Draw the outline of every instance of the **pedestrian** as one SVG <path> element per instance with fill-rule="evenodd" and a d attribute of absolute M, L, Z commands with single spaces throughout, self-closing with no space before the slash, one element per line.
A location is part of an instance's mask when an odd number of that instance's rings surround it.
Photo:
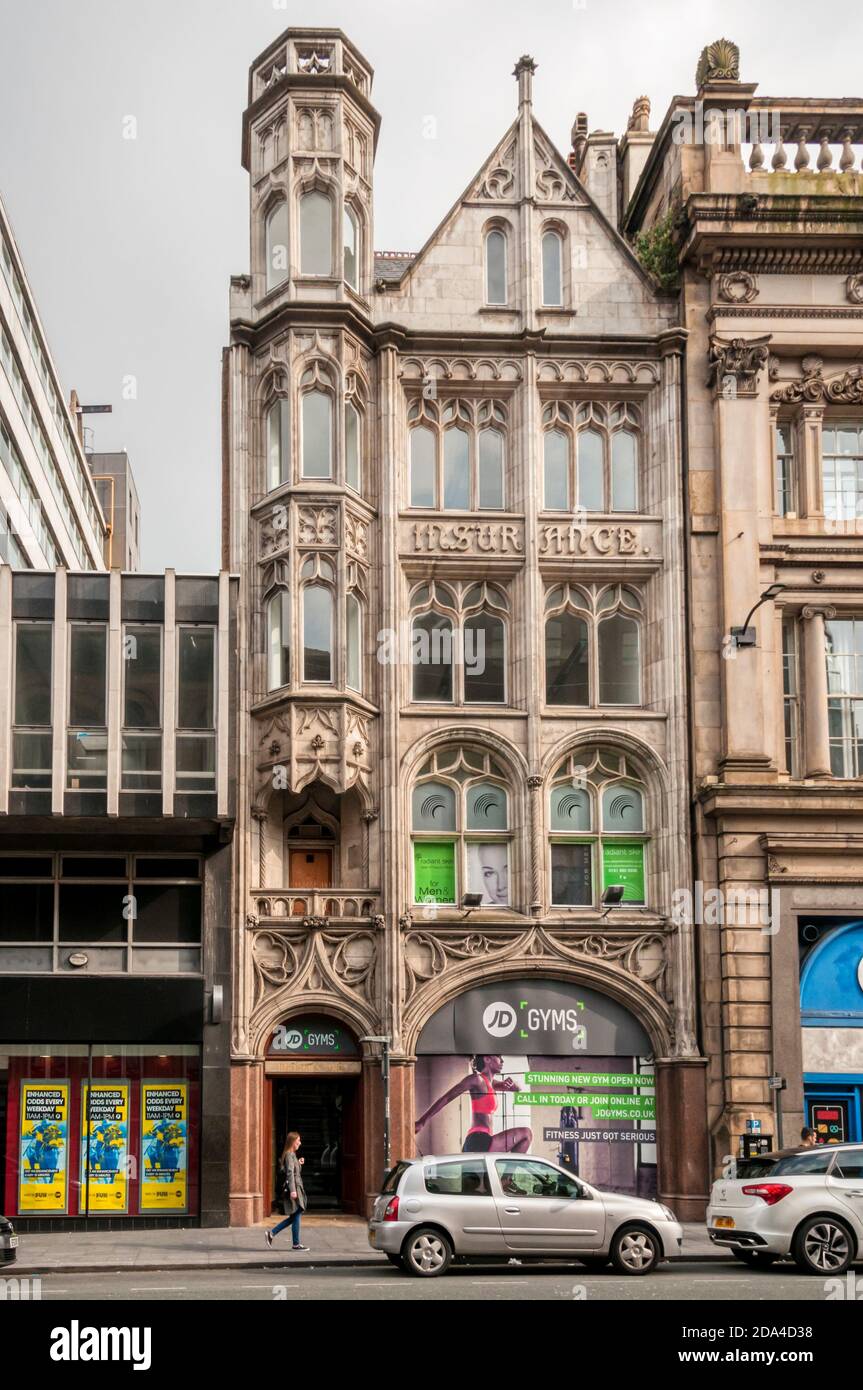
<path fill-rule="evenodd" d="M 801 1146 L 805 1148 L 816 1147 L 818 1142 L 816 1133 L 812 1128 L 804 1127 L 801 1131 Z"/>
<path fill-rule="evenodd" d="M 274 1237 L 287 1227 L 292 1228 L 292 1251 L 308 1251 L 309 1247 L 300 1243 L 300 1226 L 302 1213 L 306 1208 L 307 1201 L 302 1176 L 302 1166 L 305 1160 L 297 1155 L 302 1141 L 299 1133 L 292 1131 L 287 1134 L 279 1165 L 283 1168 L 285 1182 L 283 1204 L 286 1218 L 273 1228 L 266 1231 L 266 1240 L 268 1247 L 272 1247 Z"/>

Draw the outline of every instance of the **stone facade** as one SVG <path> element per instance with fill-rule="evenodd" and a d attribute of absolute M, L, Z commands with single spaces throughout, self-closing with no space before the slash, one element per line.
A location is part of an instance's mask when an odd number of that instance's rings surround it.
<path fill-rule="evenodd" d="M 860 781 L 853 724 L 857 678 L 845 655 L 845 642 L 855 642 L 863 598 L 859 456 L 861 409 L 860 345 L 863 208 L 859 147 L 863 132 L 863 104 L 858 100 L 785 99 L 756 95 L 756 85 L 740 81 L 735 48 L 723 42 L 704 52 L 694 98 L 676 98 L 655 136 L 641 131 L 641 172 L 621 221 L 626 236 L 670 226 L 687 340 L 686 395 L 688 551 L 692 719 L 691 748 L 698 876 L 705 901 L 724 902 L 698 928 L 710 1128 L 715 1165 L 737 1148 L 749 1120 L 760 1120 L 763 1133 L 794 1143 L 835 1080 L 848 1088 L 850 1132 L 863 1074 L 861 989 L 850 972 L 843 984 L 845 1029 L 801 1009 L 801 978 L 831 937 L 859 918 L 863 873 Z M 752 633 L 734 636 L 749 614 Z"/>
<path fill-rule="evenodd" d="M 590 193 L 539 126 L 531 110 L 532 60 L 518 60 L 516 120 L 418 254 L 373 254 L 373 159 L 380 118 L 371 103 L 372 68 L 339 30 L 289 30 L 252 64 L 243 157 L 250 176 L 251 270 L 232 281 L 230 345 L 224 353 L 224 563 L 240 576 L 239 810 L 236 873 L 232 1220 L 253 1223 L 269 1212 L 279 1125 L 272 1092 L 276 1075 L 356 1070 L 364 1087 L 350 1206 L 366 1208 L 384 1161 L 380 1038 L 386 1038 L 392 1156 L 414 1153 L 414 1067 L 418 1037 L 435 1010 L 474 985 L 527 978 L 590 988 L 630 1010 L 646 1033 L 656 1066 L 659 1191 L 686 1217 L 703 1210 L 707 1171 L 703 1126 L 704 1066 L 697 1039 L 694 943 L 690 925 L 671 921 L 673 892 L 691 880 L 685 650 L 682 380 L 685 344 L 674 296 L 658 291 L 616 229 L 614 150 L 594 141 Z M 425 903 L 412 875 L 424 842 L 415 788 L 458 799 L 480 783 L 507 805 L 495 842 L 510 882 L 491 902 L 463 904 L 472 841 L 461 818 L 451 837 L 456 891 Z M 568 780 L 589 807 L 581 903 L 555 904 L 553 793 Z M 268 1062 L 274 1028 L 302 1015 L 333 1018 L 359 1043 L 357 1063 Z M 645 885 L 610 910 L 600 902 L 614 788 L 642 820 L 627 853 L 641 859 Z M 486 638 L 496 663 L 484 687 L 458 658 L 442 675 L 412 664 L 413 640 L 447 630 Z M 572 635 L 556 678 L 582 683 L 562 704 L 543 633 L 550 622 Z"/>

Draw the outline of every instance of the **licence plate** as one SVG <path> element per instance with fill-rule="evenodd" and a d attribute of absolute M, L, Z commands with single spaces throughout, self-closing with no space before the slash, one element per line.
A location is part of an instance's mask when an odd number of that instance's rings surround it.
<path fill-rule="evenodd" d="M 16 1235 L 11 1237 L 4 1237 L 0 1238 L 0 1247 L 7 1249 L 17 1248 L 19 1243 L 19 1239 Z"/>
<path fill-rule="evenodd" d="M 733 1218 L 726 1216 L 720 1216 L 715 1219 L 715 1227 L 719 1228 L 728 1229 L 734 1228 L 735 1222 Z"/>
<path fill-rule="evenodd" d="M 368 1235 L 369 1244 L 375 1249 L 375 1234 L 373 1230 L 369 1230 Z"/>

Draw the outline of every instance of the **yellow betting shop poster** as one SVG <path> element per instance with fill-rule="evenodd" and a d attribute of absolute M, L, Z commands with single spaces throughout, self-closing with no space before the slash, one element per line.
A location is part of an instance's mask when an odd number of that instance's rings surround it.
<path fill-rule="evenodd" d="M 141 1086 L 142 1117 L 141 1134 L 142 1158 L 140 1192 L 140 1211 L 186 1212 L 188 1197 L 188 1084 L 184 1082 L 145 1082 Z"/>
<path fill-rule="evenodd" d="M 81 1112 L 82 1126 L 81 1174 L 86 1184 L 81 1205 L 89 1214 L 126 1214 L 128 1206 L 129 1082 L 125 1081 L 93 1083 L 91 1092 L 87 1085 L 83 1087 Z"/>
<path fill-rule="evenodd" d="M 70 1085 L 68 1080 L 41 1082 L 23 1080 L 21 1084 L 21 1108 L 19 1166 L 19 1197 L 18 1210 L 20 1214 L 65 1214 L 67 1210 L 68 1178 L 68 1130 Z"/>

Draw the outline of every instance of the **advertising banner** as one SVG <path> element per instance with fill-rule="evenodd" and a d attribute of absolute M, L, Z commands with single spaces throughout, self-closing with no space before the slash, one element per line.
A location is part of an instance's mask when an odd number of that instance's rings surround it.
<path fill-rule="evenodd" d="M 165 1211 L 185 1213 L 188 1205 L 188 1083 L 184 1081 L 143 1081 L 141 1085 L 141 1153 L 140 1208 L 142 1212 Z"/>
<path fill-rule="evenodd" d="M 414 899 L 416 903 L 455 904 L 455 845 L 450 842 L 433 843 L 421 842 L 414 845 L 414 872 L 415 876 Z"/>
<path fill-rule="evenodd" d="M 80 1210 L 92 1215 L 126 1214 L 128 1210 L 129 1100 L 129 1082 L 124 1081 L 94 1082 L 91 1090 L 86 1084 L 82 1087 L 81 1120 L 82 1135 L 80 1168 L 82 1187 Z"/>
<path fill-rule="evenodd" d="M 603 844 L 603 890 L 611 885 L 615 884 L 624 886 L 623 901 L 639 904 L 645 903 L 644 856 L 644 843 L 630 843 L 609 841 Z"/>
<path fill-rule="evenodd" d="M 19 1145 L 19 1184 L 18 1213 L 24 1215 L 45 1214 L 49 1215 L 66 1214 L 68 1202 L 68 1137 L 70 1084 L 68 1080 L 46 1082 L 22 1080 L 21 1085 L 21 1099 Z"/>

